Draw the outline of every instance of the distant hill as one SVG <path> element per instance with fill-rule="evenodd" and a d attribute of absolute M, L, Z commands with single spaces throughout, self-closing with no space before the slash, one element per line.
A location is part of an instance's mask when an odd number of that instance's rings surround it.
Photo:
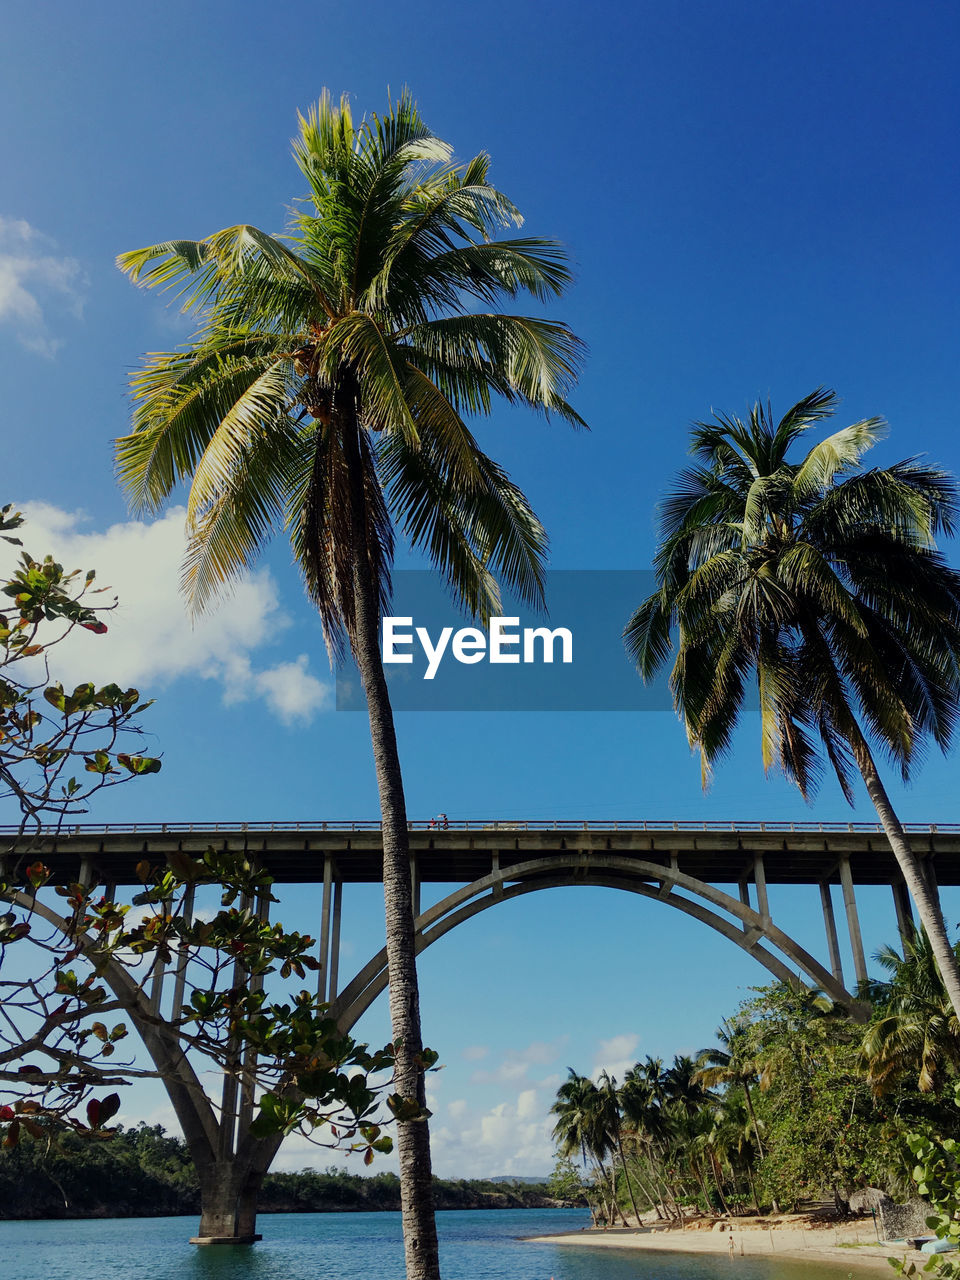
<path fill-rule="evenodd" d="M 534 1176 L 512 1175 L 500 1175 L 491 1177 L 485 1181 L 497 1184 L 529 1184 L 541 1186 L 545 1186 L 549 1181 L 551 1175 L 545 1175 Z"/>

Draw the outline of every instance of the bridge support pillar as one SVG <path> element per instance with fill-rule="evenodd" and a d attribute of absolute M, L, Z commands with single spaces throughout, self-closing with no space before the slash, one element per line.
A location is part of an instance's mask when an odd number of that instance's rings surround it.
<path fill-rule="evenodd" d="M 176 1024 L 182 1013 L 185 989 L 187 966 L 189 962 L 189 952 L 187 947 L 182 944 L 179 949 L 175 975 L 173 999 L 170 1016 L 171 1022 Z M 181 905 L 181 917 L 184 923 L 188 927 L 192 924 L 195 898 L 195 884 L 190 883 L 185 890 Z"/>
<path fill-rule="evenodd" d="M 673 886 L 673 881 L 669 879 L 664 879 L 658 891 L 658 898 L 665 899 L 672 892 Z M 679 869 L 678 862 L 678 854 L 672 850 L 669 855 L 671 873 L 677 873 Z"/>
<path fill-rule="evenodd" d="M 341 922 L 342 911 L 343 880 L 337 877 L 334 886 L 333 911 L 329 963 L 328 1001 L 333 1001 L 337 996 Z"/>
<path fill-rule="evenodd" d="M 324 854 L 321 909 L 321 920 L 319 944 L 319 967 L 317 981 L 317 995 L 325 1001 L 328 987 L 332 876 L 332 860 L 328 854 Z"/>
<path fill-rule="evenodd" d="M 248 1045 L 244 1051 L 237 1130 L 237 1145 L 243 1139 L 252 1123 L 256 1100 L 256 1075 L 258 1056 L 253 1046 Z M 257 918 L 262 924 L 266 924 L 269 918 L 270 896 L 268 890 L 261 890 L 257 897 Z M 251 991 L 257 993 L 263 990 L 264 980 L 262 974 L 253 974 L 250 980 Z M 241 1230 L 240 1234 L 247 1234 Z"/>
<path fill-rule="evenodd" d="M 911 939 L 914 929 L 914 922 L 911 898 L 902 877 L 899 881 L 895 880 L 891 886 L 893 895 L 899 933 L 904 946 Z"/>
<path fill-rule="evenodd" d="M 819 886 L 831 971 L 835 979 L 842 985 L 843 977 L 837 930 L 832 897 L 829 881 L 822 881 Z"/>
<path fill-rule="evenodd" d="M 858 983 L 867 980 L 867 971 L 851 870 L 849 857 L 845 855 L 840 858 L 839 869 L 853 958 L 855 975 Z"/>
<path fill-rule="evenodd" d="M 928 855 L 923 861 L 923 865 L 925 869 L 926 877 L 930 891 L 934 899 L 938 906 L 940 905 L 938 881 L 934 860 L 932 855 Z"/>
<path fill-rule="evenodd" d="M 757 895 L 757 909 L 760 915 L 766 920 L 770 920 L 770 914 L 764 865 L 763 854 L 756 854 L 754 860 L 754 879 Z"/>

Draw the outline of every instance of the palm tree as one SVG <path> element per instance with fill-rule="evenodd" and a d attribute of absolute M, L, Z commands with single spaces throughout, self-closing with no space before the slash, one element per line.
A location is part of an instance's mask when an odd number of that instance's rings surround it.
<path fill-rule="evenodd" d="M 700 750 L 705 783 L 714 762 L 728 750 L 751 677 L 759 690 L 762 756 L 765 769 L 777 763 L 808 798 L 826 756 L 851 804 L 853 770 L 859 770 L 928 934 L 954 1010 L 960 1010 L 960 975 L 937 898 L 901 826 L 878 771 L 868 737 L 875 739 L 907 777 L 925 737 L 945 750 L 952 740 L 960 697 L 960 576 L 947 565 L 933 538 L 957 525 L 957 490 L 951 476 L 913 459 L 882 469 L 861 468 L 860 458 L 880 437 L 884 423 L 873 417 L 835 432 L 793 462 L 786 455 L 803 434 L 833 414 L 838 399 L 823 387 L 804 398 L 775 423 L 769 406 L 755 405 L 746 422 L 722 415 L 693 429 L 694 465 L 683 472 L 661 510 L 656 570 L 660 587 L 640 605 L 624 630 L 627 647 L 645 680 L 665 666 L 677 636 L 671 686 L 690 741 Z"/>
<path fill-rule="evenodd" d="M 175 240 L 121 255 L 119 265 L 144 286 L 181 286 L 200 323 L 196 336 L 180 351 L 152 356 L 134 378 L 134 428 L 117 445 L 119 478 L 136 511 L 157 511 L 181 481 L 190 481 L 184 588 L 194 610 L 201 610 L 252 563 L 275 530 L 287 530 L 310 597 L 318 608 L 331 654 L 353 651 L 367 700 L 381 809 L 390 1013 L 397 1054 L 396 1091 L 422 1110 L 397 1124 L 408 1276 L 438 1275 L 428 1130 L 423 1115 L 424 1085 L 406 811 L 393 719 L 379 649 L 379 613 L 387 612 L 396 528 L 440 570 L 455 597 L 482 620 L 497 611 L 497 574 L 526 601 L 541 600 L 546 536 L 525 498 L 466 428 L 464 414 L 488 414 L 497 398 L 581 424 L 566 398 L 575 380 L 582 347 L 566 325 L 492 310 L 500 300 L 526 293 L 541 301 L 561 294 L 569 279 L 562 247 L 549 239 L 494 237 L 522 219 L 511 202 L 490 183 L 488 156 L 454 164 L 450 147 L 429 132 L 408 93 L 384 114 L 355 123 L 346 99 L 337 108 L 326 94 L 301 122 L 293 153 L 310 190 L 284 237 L 239 224 L 196 241 Z"/>
<path fill-rule="evenodd" d="M 736 1158 L 746 1175 L 755 1210 L 759 1214 L 761 1210 L 754 1177 L 755 1156 L 760 1153 L 754 1144 L 760 1140 L 755 1116 L 742 1103 L 735 1089 L 729 1092 L 715 1106 L 707 1140 L 720 1168 L 725 1160 L 733 1171 Z"/>
<path fill-rule="evenodd" d="M 940 1092 L 949 1077 L 960 1071 L 960 1022 L 950 1004 L 926 934 L 916 929 L 903 939 L 903 956 L 888 944 L 876 953 L 875 959 L 891 976 L 889 983 L 874 983 L 873 996 L 881 1014 L 866 1028 L 862 1046 L 862 1057 L 872 1089 L 879 1097 L 892 1087 L 906 1073 L 916 1076 L 918 1089 L 923 1092 Z"/>
<path fill-rule="evenodd" d="M 649 1056 L 643 1061 L 637 1063 L 626 1072 L 619 1094 L 619 1101 L 623 1114 L 634 1129 L 648 1156 L 651 1179 L 656 1188 L 659 1201 L 658 1213 L 666 1217 L 681 1216 L 676 1196 L 670 1184 L 668 1164 L 668 1155 L 675 1132 L 675 1117 L 671 1115 L 662 1059 Z M 665 1202 L 668 1197 L 673 1203 L 672 1211 Z"/>
<path fill-rule="evenodd" d="M 698 1069 L 693 1077 L 694 1081 L 707 1088 L 712 1088 L 718 1085 L 737 1085 L 743 1089 L 746 1107 L 753 1126 L 758 1156 L 762 1159 L 765 1154 L 749 1086 L 757 1081 L 762 1069 L 751 1053 L 746 1025 L 733 1020 L 724 1020 L 716 1032 L 720 1047 L 701 1049 L 697 1056 Z"/>
<path fill-rule="evenodd" d="M 605 1102 L 605 1115 L 608 1132 L 612 1145 L 619 1155 L 629 1197 L 637 1226 L 642 1226 L 642 1219 L 638 1209 L 624 1149 L 621 1107 L 615 1080 L 604 1069 L 599 1076 L 599 1088 Z"/>
<path fill-rule="evenodd" d="M 609 1101 L 591 1078 L 578 1075 L 572 1068 L 568 1068 L 568 1078 L 558 1089 L 551 1113 L 557 1117 L 553 1133 L 561 1155 L 568 1156 L 578 1153 L 585 1168 L 593 1161 L 595 1168 L 595 1182 L 600 1191 L 607 1221 L 613 1222 L 615 1191 L 611 1205 L 606 1205 L 604 1161 L 614 1146 L 609 1124 Z"/>

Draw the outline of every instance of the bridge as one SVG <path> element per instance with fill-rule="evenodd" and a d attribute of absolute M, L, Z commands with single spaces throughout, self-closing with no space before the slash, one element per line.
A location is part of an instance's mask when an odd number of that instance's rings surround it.
<path fill-rule="evenodd" d="M 879 824 L 826 822 L 562 821 L 494 820 L 411 822 L 409 839 L 418 953 L 482 911 L 531 892 L 572 885 L 608 887 L 633 893 L 696 918 L 748 953 L 780 981 L 819 988 L 861 1020 L 869 1011 L 855 998 L 856 985 L 868 977 L 855 892 L 858 885 L 888 885 L 900 934 L 912 928 L 912 906 L 897 864 Z M 346 1032 L 389 983 L 384 948 L 344 982 L 340 962 L 340 923 L 345 886 L 381 881 L 382 847 L 379 822 L 325 822 L 69 825 L 18 839 L 16 828 L 0 828 L 8 862 L 40 859 L 51 869 L 54 881 L 104 885 L 109 898 L 123 885 L 141 885 L 136 866 L 145 858 L 156 865 L 178 850 L 199 856 L 209 848 L 243 853 L 282 885 L 315 885 L 320 891 L 318 993 Z M 207 1239 L 252 1239 L 256 1192 L 280 1141 L 251 1138 L 247 1132 L 254 1108 L 253 1090 L 234 1076 L 224 1076 L 222 1101 L 215 1107 L 205 1095 L 179 1048 L 176 1029 L 182 1010 L 186 956 L 167 972 L 156 966 L 144 991 L 120 973 L 104 977 L 124 1001 L 164 1081 L 188 1139 L 193 1132 L 216 1178 L 238 1188 L 222 1221 L 205 1213 Z M 818 887 L 824 924 L 824 961 L 813 955 L 773 921 L 767 893 L 769 884 Z M 905 826 L 931 887 L 960 884 L 960 824 Z M 852 981 L 843 975 L 835 889 L 838 893 L 853 961 Z M 422 906 L 421 885 L 444 885 L 449 891 L 436 902 Z M 194 906 L 189 889 L 182 909 L 188 917 Z M 264 897 L 256 906 L 264 919 L 269 905 Z M 56 926 L 59 918 L 47 907 L 42 913 Z"/>
<path fill-rule="evenodd" d="M 895 860 L 879 823 L 769 822 L 482 820 L 410 823 L 411 867 L 420 951 L 459 924 L 495 904 L 534 891 L 569 884 L 605 885 L 654 899 L 697 918 L 752 955 L 779 979 L 794 982 L 798 973 L 856 1012 L 856 1000 L 846 986 L 840 956 L 833 886 L 839 889 L 857 984 L 868 976 L 856 900 L 856 885 L 889 885 L 900 932 L 912 922 L 911 904 Z M 353 1025 L 386 984 L 385 958 L 373 957 L 352 980 L 340 986 L 339 932 L 343 889 L 346 884 L 380 882 L 382 851 L 378 821 L 299 822 L 80 824 L 41 833 L 29 841 L 29 853 L 51 866 L 55 880 L 96 881 L 109 887 L 139 884 L 136 867 L 143 858 L 162 863 L 173 850 L 201 855 L 208 847 L 245 853 L 271 874 L 277 884 L 313 884 L 322 888 L 319 928 L 321 994 L 333 1002 L 345 1030 Z M 768 902 L 768 884 L 819 886 L 824 923 L 826 966 L 773 923 Z M 932 885 L 960 885 L 960 824 L 905 825 Z M 419 886 L 430 883 L 459 886 L 441 900 L 421 912 Z M 17 829 L 0 827 L 0 835 L 14 840 Z"/>

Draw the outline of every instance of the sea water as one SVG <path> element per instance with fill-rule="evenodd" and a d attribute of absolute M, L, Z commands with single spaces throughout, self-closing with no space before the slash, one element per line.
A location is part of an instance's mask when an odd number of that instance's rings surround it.
<path fill-rule="evenodd" d="M 396 1213 L 262 1214 L 258 1225 L 265 1239 L 255 1245 L 199 1248 L 187 1242 L 198 1226 L 194 1217 L 101 1220 L 0 1222 L 0 1279 L 5 1280 L 404 1280 L 400 1215 Z M 845 1280 L 849 1273 L 846 1267 L 777 1259 L 673 1254 L 526 1242 L 522 1237 L 578 1231 L 590 1222 L 586 1210 L 441 1211 L 437 1216 L 443 1280 L 735 1280 Z"/>

